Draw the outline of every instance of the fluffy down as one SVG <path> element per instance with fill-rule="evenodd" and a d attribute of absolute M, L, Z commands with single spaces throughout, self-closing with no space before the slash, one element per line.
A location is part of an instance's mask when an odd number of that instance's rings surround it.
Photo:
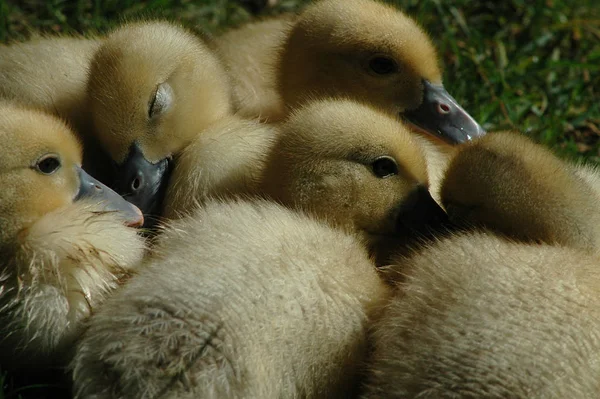
<path fill-rule="evenodd" d="M 356 239 L 273 203 L 260 202 L 209 203 L 191 217 L 176 222 L 165 232 L 156 257 L 91 319 L 90 327 L 79 344 L 73 364 L 75 396 L 79 398 L 246 397 L 267 398 L 294 397 L 346 397 L 354 388 L 367 348 L 367 329 L 388 292 L 362 246 Z"/>
<path fill-rule="evenodd" d="M 441 241 L 421 254 L 401 261 L 401 270 L 410 270 L 405 282 L 400 285 L 402 291 L 387 308 L 375 332 L 376 351 L 370 366 L 371 372 L 368 392 L 363 398 L 568 398 L 591 398 L 600 396 L 600 311 L 598 259 L 574 250 L 544 245 L 516 244 L 487 233 L 472 233 Z"/>
<path fill-rule="evenodd" d="M 78 202 L 47 214 L 13 240 L 1 243 L 0 252 L 0 334 L 3 338 L 0 344 L 2 356 L 0 361 L 3 367 L 14 366 L 18 363 L 38 365 L 65 351 L 81 331 L 81 323 L 108 295 L 125 278 L 130 274 L 141 260 L 144 250 L 144 243 L 134 230 L 123 225 L 122 220 L 114 213 L 98 211 L 98 206 L 92 203 Z"/>

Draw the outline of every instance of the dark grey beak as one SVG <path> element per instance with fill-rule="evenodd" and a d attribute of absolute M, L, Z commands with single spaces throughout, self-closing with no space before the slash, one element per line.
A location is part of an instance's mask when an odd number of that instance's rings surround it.
<path fill-rule="evenodd" d="M 156 163 L 152 163 L 146 159 L 138 144 L 134 143 L 131 147 L 128 157 L 121 165 L 117 166 L 116 177 L 114 185 L 114 189 L 119 193 L 128 201 L 134 204 L 140 208 L 144 215 L 151 215 L 156 216 L 160 214 L 162 202 L 168 182 L 170 166 L 169 159 L 165 158 Z"/>
<path fill-rule="evenodd" d="M 418 186 L 403 202 L 397 217 L 397 229 L 400 234 L 407 235 L 418 235 L 429 236 L 433 232 L 441 230 L 449 225 L 449 220 L 446 213 L 435 201 L 431 196 L 427 188 L 423 186 Z"/>
<path fill-rule="evenodd" d="M 451 144 L 459 144 L 476 138 L 482 136 L 486 133 L 483 129 L 458 103 L 445 89 L 442 85 L 435 85 L 426 80 L 423 80 L 423 101 L 419 107 L 404 113 L 405 118 L 410 122 L 438 138 Z"/>
<path fill-rule="evenodd" d="M 74 200 L 88 199 L 92 199 L 102 203 L 106 211 L 115 211 L 122 217 L 126 225 L 133 227 L 138 227 L 143 225 L 144 219 L 141 211 L 134 205 L 128 202 L 114 191 L 91 176 L 80 167 L 76 167 L 80 182 L 78 193 Z"/>

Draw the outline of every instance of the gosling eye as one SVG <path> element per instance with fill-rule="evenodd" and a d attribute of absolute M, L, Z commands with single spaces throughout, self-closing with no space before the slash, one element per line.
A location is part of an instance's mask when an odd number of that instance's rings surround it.
<path fill-rule="evenodd" d="M 372 58 L 369 62 L 369 68 L 374 72 L 379 75 L 387 75 L 395 72 L 398 70 L 398 66 L 395 60 L 389 57 L 380 55 Z"/>
<path fill-rule="evenodd" d="M 166 82 L 158 85 L 149 103 L 148 110 L 148 117 L 153 118 L 167 111 L 171 107 L 173 100 L 173 91 L 170 85 Z"/>
<path fill-rule="evenodd" d="M 372 164 L 372 168 L 373 172 L 377 177 L 382 178 L 386 178 L 398 174 L 398 166 L 395 160 L 388 156 L 381 156 L 375 160 Z"/>
<path fill-rule="evenodd" d="M 35 169 L 45 175 L 50 175 L 56 172 L 61 166 L 61 161 L 57 154 L 49 154 L 51 155 L 46 155 L 41 158 L 37 161 L 35 165 Z"/>

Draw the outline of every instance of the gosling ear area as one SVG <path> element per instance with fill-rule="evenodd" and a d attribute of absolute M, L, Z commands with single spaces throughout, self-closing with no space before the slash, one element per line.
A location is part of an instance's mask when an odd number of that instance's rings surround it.
<path fill-rule="evenodd" d="M 114 185 L 115 190 L 122 195 L 125 199 L 138 207 L 142 211 L 145 216 L 158 216 L 161 211 L 162 203 L 168 183 L 171 169 L 170 159 L 166 158 L 154 163 L 152 163 L 146 159 L 138 143 L 134 142 L 131 147 L 128 157 L 122 164 L 117 166 L 116 179 Z M 147 217 L 144 227 L 151 227 L 156 218 L 151 217 Z"/>
<path fill-rule="evenodd" d="M 411 123 L 440 139 L 450 144 L 458 144 L 478 138 L 482 136 L 486 133 L 483 129 L 468 112 L 463 109 L 458 103 L 446 90 L 442 85 L 436 85 L 426 80 L 423 80 L 423 99 L 421 105 L 413 110 L 406 111 L 403 116 Z"/>

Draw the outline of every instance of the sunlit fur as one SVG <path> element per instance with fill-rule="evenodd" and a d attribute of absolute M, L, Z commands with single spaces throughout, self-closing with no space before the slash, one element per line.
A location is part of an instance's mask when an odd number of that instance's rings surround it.
<path fill-rule="evenodd" d="M 171 176 L 164 203 L 163 218 L 175 218 L 190 213 L 199 204 L 210 198 L 218 197 L 223 198 L 235 195 L 250 195 L 257 194 L 261 176 L 265 166 L 266 159 L 277 136 L 277 129 L 271 126 L 253 121 L 232 117 L 224 119 L 205 130 L 175 158 L 175 166 Z"/>
<path fill-rule="evenodd" d="M 371 373 L 365 398 L 520 398 L 573 398 L 580 399 L 598 397 L 600 393 L 600 311 L 600 278 L 599 259 L 575 249 L 511 242 L 488 233 L 471 233 L 442 241 L 410 259 L 400 261 L 398 265 L 407 277 L 400 286 L 401 292 L 387 308 L 380 323 L 374 325 L 376 349 L 370 366 Z"/>
<path fill-rule="evenodd" d="M 416 22 L 395 8 L 372 0 L 322 0 L 306 7 L 297 18 L 286 16 L 279 20 L 272 19 L 248 25 L 227 33 L 216 42 L 238 84 L 235 92 L 236 102 L 242 113 L 262 117 L 271 121 L 282 118 L 287 112 L 286 108 L 293 108 L 310 98 L 335 95 L 348 96 L 377 106 L 396 115 L 403 110 L 416 108 L 422 102 L 422 79 L 427 79 L 434 83 L 441 83 L 441 74 L 436 51 L 429 38 Z M 396 73 L 380 76 L 370 71 L 368 64 L 373 55 L 385 55 L 395 60 L 399 67 Z"/>
<path fill-rule="evenodd" d="M 600 170 L 597 164 L 591 162 L 589 163 L 582 162 L 573 165 L 576 175 L 585 181 L 595 193 L 600 198 Z"/>
<path fill-rule="evenodd" d="M 0 46 L 0 98 L 7 99 L 41 109 L 66 119 L 77 130 L 81 132 L 91 127 L 88 113 L 85 90 L 90 59 L 100 44 L 99 40 L 86 39 L 82 37 L 37 37 L 27 42 L 17 43 Z"/>
<path fill-rule="evenodd" d="M 261 188 L 264 193 L 288 206 L 305 210 L 335 225 L 363 235 L 372 244 L 383 238 L 393 236 L 396 226 L 398 213 L 404 201 L 419 185 L 427 186 L 428 182 L 425 162 L 421 148 L 407 128 L 392 118 L 368 106 L 347 100 L 319 100 L 297 110 L 281 127 L 281 132 L 268 159 Z M 389 156 L 396 161 L 399 171 L 397 175 L 381 178 L 374 174 L 371 163 L 380 156 Z"/>
<path fill-rule="evenodd" d="M 79 330 L 81 320 L 89 314 L 90 308 L 98 305 L 118 282 L 142 258 L 143 246 L 134 229 L 125 227 L 117 215 L 101 211 L 99 204 L 82 201 L 72 203 L 78 191 L 79 179 L 75 167 L 81 163 L 80 147 L 73 134 L 62 121 L 49 115 L 6 103 L 0 103 L 0 238 L 0 364 L 3 369 L 18 367 L 34 368 L 42 365 L 64 349 Z M 35 169 L 35 165 L 40 158 L 50 154 L 58 156 L 62 166 L 52 174 L 46 176 Z"/>
<path fill-rule="evenodd" d="M 367 330 L 389 292 L 357 239 L 274 203 L 241 201 L 230 203 L 210 202 L 192 216 L 176 222 L 165 231 L 155 257 L 125 288 L 107 301 L 102 310 L 91 319 L 90 327 L 80 342 L 74 362 L 74 390 L 76 398 L 211 398 L 234 397 L 263 398 L 299 397 L 311 398 L 348 397 L 357 385 L 367 351 Z"/>
<path fill-rule="evenodd" d="M 132 142 L 137 141 L 146 158 L 152 163 L 173 155 L 191 141 L 202 129 L 215 122 L 230 112 L 230 96 L 227 76 L 215 55 L 200 39 L 177 25 L 165 22 L 142 22 L 123 25 L 108 35 L 103 45 L 95 55 L 91 64 L 88 90 L 91 108 L 99 140 L 116 162 L 124 161 Z M 163 113 L 153 116 L 149 116 L 150 106 L 158 86 L 165 83 L 172 89 L 172 102 Z"/>
<path fill-rule="evenodd" d="M 580 167 L 561 160 L 544 147 L 517 133 L 499 132 L 490 134 L 472 143 L 463 146 L 451 162 L 443 182 L 441 194 L 443 203 L 452 219 L 458 222 L 486 227 L 520 240 L 553 243 L 594 251 L 600 248 L 600 216 L 598 204 L 600 200 L 597 172 L 591 167 Z"/>

